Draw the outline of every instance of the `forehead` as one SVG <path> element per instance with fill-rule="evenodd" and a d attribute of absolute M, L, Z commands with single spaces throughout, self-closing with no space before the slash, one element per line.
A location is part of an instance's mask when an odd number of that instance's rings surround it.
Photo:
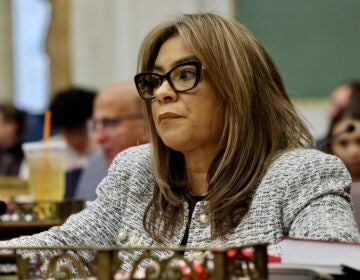
<path fill-rule="evenodd" d="M 345 119 L 339 122 L 335 125 L 334 126 L 332 134 L 340 133 L 341 132 L 345 130 L 349 124 L 353 124 L 355 126 L 355 130 L 353 132 L 349 133 L 343 133 L 342 136 L 345 137 L 346 137 L 354 135 L 360 135 L 360 120 L 354 119 L 348 118 L 350 119 Z"/>
<path fill-rule="evenodd" d="M 160 48 L 157 57 L 155 61 L 155 68 L 164 68 L 168 69 L 173 67 L 178 63 L 176 62 L 181 60 L 185 57 L 189 57 L 194 56 L 194 52 L 191 48 L 189 44 L 186 43 L 183 38 L 179 36 L 169 38 L 167 41 L 166 40 Z"/>
<path fill-rule="evenodd" d="M 345 85 L 344 85 L 342 86 L 341 86 L 336 89 L 335 90 L 332 95 L 332 101 L 336 103 L 345 104 L 350 98 L 351 93 L 351 89 L 349 86 Z"/>
<path fill-rule="evenodd" d="M 113 117 L 126 114 L 133 113 L 135 110 L 135 106 L 133 102 L 129 102 L 124 98 L 123 100 L 119 95 L 118 99 L 100 99 L 95 102 L 94 110 L 93 113 L 96 118 L 101 117 Z"/>

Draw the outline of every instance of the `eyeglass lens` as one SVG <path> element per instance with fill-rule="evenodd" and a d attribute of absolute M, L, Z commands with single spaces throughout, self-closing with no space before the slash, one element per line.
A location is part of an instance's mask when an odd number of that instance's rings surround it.
<path fill-rule="evenodd" d="M 199 61 L 188 61 L 188 62 L 178 65 L 172 69 L 164 75 L 159 74 L 150 72 L 140 73 L 135 76 L 135 82 L 140 95 L 143 99 L 148 100 L 153 99 L 154 91 L 162 85 L 164 78 L 168 81 L 172 89 L 176 92 L 183 92 L 189 90 L 193 88 L 197 85 L 200 78 L 201 64 Z"/>
<path fill-rule="evenodd" d="M 127 115 L 121 116 L 114 118 L 106 118 L 98 120 L 91 120 L 90 125 L 91 129 L 94 131 L 100 126 L 105 130 L 110 130 L 115 127 L 119 124 L 124 121 L 130 120 L 143 119 L 143 115 L 141 114 L 130 114 L 132 115 Z"/>

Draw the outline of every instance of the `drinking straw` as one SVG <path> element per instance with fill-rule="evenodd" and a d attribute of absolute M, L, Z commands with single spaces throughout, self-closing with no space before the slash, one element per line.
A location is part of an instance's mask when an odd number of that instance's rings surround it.
<path fill-rule="evenodd" d="M 48 141 L 50 136 L 51 118 L 51 111 L 47 110 L 44 115 L 43 134 L 43 152 L 41 160 L 42 159 L 40 167 L 39 179 L 38 184 L 37 191 L 36 200 L 39 201 L 43 200 L 45 189 L 45 185 L 47 174 L 47 148 L 46 144 Z"/>
<path fill-rule="evenodd" d="M 51 120 L 51 112 L 52 111 L 48 110 L 45 112 L 44 119 L 43 136 L 43 141 L 46 142 L 48 141 L 50 136 Z"/>

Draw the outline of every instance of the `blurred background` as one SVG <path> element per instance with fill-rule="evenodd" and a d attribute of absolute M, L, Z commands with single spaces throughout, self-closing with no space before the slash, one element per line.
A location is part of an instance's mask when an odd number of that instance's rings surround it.
<path fill-rule="evenodd" d="M 272 56 L 282 75 L 290 97 L 306 120 L 316 137 L 323 136 L 328 125 L 325 109 L 332 90 L 342 82 L 360 78 L 360 62 L 358 51 L 360 44 L 360 0 L 300 0 L 296 1 L 278 0 L 129 0 L 0 0 L 0 102 L 13 102 L 15 106 L 26 111 L 31 115 L 42 115 L 48 106 L 54 93 L 66 87 L 73 85 L 102 89 L 117 81 L 131 79 L 136 72 L 137 54 L 140 43 L 145 35 L 154 25 L 179 13 L 212 12 L 235 18 L 244 24 L 261 40 Z"/>

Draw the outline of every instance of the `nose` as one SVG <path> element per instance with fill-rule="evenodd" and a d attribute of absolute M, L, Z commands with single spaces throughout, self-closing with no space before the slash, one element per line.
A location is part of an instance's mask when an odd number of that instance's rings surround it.
<path fill-rule="evenodd" d="M 354 159 L 359 158 L 360 158 L 360 144 L 358 143 L 352 143 L 349 147 L 348 152 L 349 156 Z"/>
<path fill-rule="evenodd" d="M 177 98 L 177 94 L 172 88 L 169 83 L 165 78 L 163 82 L 158 88 L 154 89 L 154 94 L 155 100 L 157 100 L 163 102 L 168 102 L 175 101 Z"/>

